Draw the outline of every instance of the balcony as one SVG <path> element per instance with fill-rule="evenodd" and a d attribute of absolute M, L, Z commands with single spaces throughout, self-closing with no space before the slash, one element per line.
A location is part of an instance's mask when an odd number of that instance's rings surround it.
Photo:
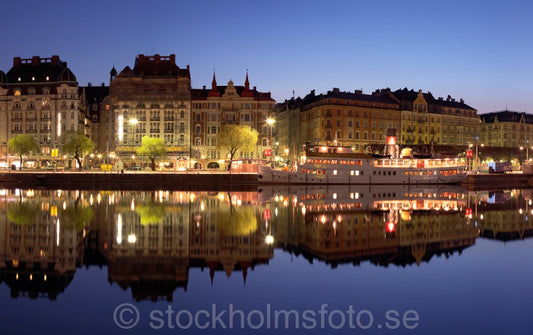
<path fill-rule="evenodd" d="M 150 120 L 151 121 L 160 121 L 160 117 L 156 117 L 154 116 L 152 117 L 151 115 Z"/>
<path fill-rule="evenodd" d="M 176 119 L 172 116 L 165 116 L 164 119 L 164 121 L 173 121 Z"/>

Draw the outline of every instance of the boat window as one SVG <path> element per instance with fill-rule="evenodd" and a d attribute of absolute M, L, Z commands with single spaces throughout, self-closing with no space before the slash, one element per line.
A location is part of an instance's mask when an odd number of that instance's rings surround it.
<path fill-rule="evenodd" d="M 322 162 L 322 160 L 316 159 L 315 162 L 315 164 L 321 164 Z"/>
<path fill-rule="evenodd" d="M 312 164 L 313 163 L 313 159 L 308 159 L 307 162 L 308 163 Z"/>
<path fill-rule="evenodd" d="M 357 170 L 355 171 L 355 175 L 360 175 L 360 174 L 362 175 L 362 171 L 361 173 L 360 172 L 361 171 Z"/>
<path fill-rule="evenodd" d="M 356 163 L 356 165 L 363 165 L 363 162 L 361 160 L 357 160 Z"/>
<path fill-rule="evenodd" d="M 338 160 L 331 160 L 331 164 L 338 164 Z"/>
<path fill-rule="evenodd" d="M 356 163 L 354 161 L 350 160 L 349 162 L 348 160 L 348 165 L 353 165 Z"/>
<path fill-rule="evenodd" d="M 342 165 L 346 165 L 347 164 L 346 160 L 341 160 L 340 163 Z"/>
<path fill-rule="evenodd" d="M 323 164 L 330 164 L 330 161 L 329 160 L 325 160 L 324 159 Z"/>
<path fill-rule="evenodd" d="M 333 175 L 337 175 L 337 170 L 333 170 Z"/>

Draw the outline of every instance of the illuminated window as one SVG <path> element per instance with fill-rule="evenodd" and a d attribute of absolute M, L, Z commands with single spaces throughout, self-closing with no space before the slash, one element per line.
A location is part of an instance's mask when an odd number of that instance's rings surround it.
<path fill-rule="evenodd" d="M 20 96 L 21 94 L 21 92 L 18 88 L 16 91 L 15 89 L 14 95 L 16 96 Z"/>

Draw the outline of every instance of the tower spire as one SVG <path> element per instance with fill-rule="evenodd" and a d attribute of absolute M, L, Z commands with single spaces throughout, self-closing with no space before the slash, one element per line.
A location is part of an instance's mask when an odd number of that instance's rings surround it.
<path fill-rule="evenodd" d="M 245 89 L 248 90 L 249 90 L 249 84 L 248 73 L 248 69 L 246 69 L 246 74 L 245 85 Z"/>

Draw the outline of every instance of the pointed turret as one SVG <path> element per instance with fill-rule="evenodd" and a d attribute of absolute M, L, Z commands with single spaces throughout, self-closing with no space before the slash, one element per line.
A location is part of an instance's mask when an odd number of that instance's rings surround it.
<path fill-rule="evenodd" d="M 248 69 L 246 72 L 246 76 L 244 89 L 241 94 L 241 97 L 253 97 L 254 95 L 252 91 L 250 91 L 250 86 L 248 76 Z"/>
<path fill-rule="evenodd" d="M 220 93 L 217 88 L 217 85 L 215 73 L 213 73 L 213 77 L 211 90 L 209 91 L 208 96 L 209 97 L 220 97 Z"/>

